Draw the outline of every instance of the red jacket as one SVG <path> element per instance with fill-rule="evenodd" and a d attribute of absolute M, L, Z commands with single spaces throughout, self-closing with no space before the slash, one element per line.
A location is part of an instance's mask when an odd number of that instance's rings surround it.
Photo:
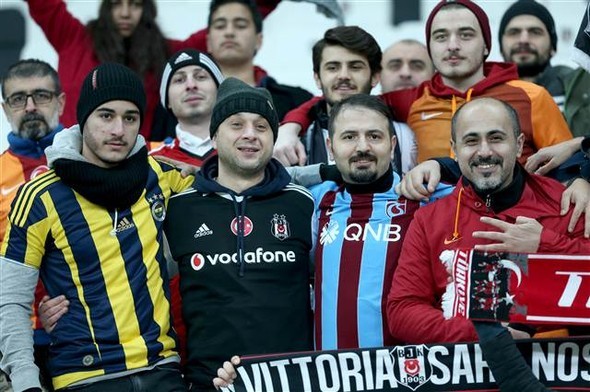
<path fill-rule="evenodd" d="M 522 194 L 517 201 L 518 192 L 516 188 L 507 190 L 515 200 L 498 213 L 494 213 L 466 182 L 461 180 L 452 194 L 418 210 L 407 233 L 388 299 L 387 309 L 388 325 L 393 336 L 400 340 L 411 344 L 422 343 L 476 341 L 478 337 L 470 320 L 456 318 L 445 320 L 441 308 L 441 298 L 447 286 L 447 273 L 438 256 L 446 249 L 471 248 L 476 244 L 483 244 L 493 242 L 471 237 L 473 231 L 496 231 L 493 227 L 480 222 L 480 217 L 487 216 L 513 223 L 519 215 L 534 218 L 543 225 L 538 253 L 590 254 L 590 240 L 583 238 L 584 222 L 579 221 L 573 233 L 568 233 L 567 228 L 573 210 L 564 216 L 560 216 L 560 200 L 564 187 L 553 179 L 528 174 L 521 169 L 521 186 Z M 505 192 L 497 198 L 497 203 L 507 204 Z M 453 233 L 457 233 L 458 240 L 453 240 Z M 492 206 L 496 203 L 492 195 Z"/>

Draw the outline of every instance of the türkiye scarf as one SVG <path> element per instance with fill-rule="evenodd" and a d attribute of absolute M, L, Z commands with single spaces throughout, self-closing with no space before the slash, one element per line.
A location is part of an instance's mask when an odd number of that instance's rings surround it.
<path fill-rule="evenodd" d="M 460 344 L 415 345 L 365 349 L 316 352 L 242 358 L 235 383 L 228 390 L 238 392 L 281 391 L 313 392 L 320 391 L 418 391 L 498 391 L 497 385 L 477 343 Z M 517 342 L 518 348 L 534 374 L 546 387 L 555 390 L 590 391 L 590 338 L 569 338 L 556 340 L 526 340 Z"/>
<path fill-rule="evenodd" d="M 452 316 L 481 320 L 493 320 L 508 321 L 512 323 L 543 324 L 590 325 L 590 255 L 559 255 L 537 254 L 487 253 L 470 250 L 446 251 L 441 256 L 441 262 L 446 265 L 452 262 L 453 283 L 448 286 L 443 301 L 446 316 L 449 312 L 447 306 L 452 305 Z"/>

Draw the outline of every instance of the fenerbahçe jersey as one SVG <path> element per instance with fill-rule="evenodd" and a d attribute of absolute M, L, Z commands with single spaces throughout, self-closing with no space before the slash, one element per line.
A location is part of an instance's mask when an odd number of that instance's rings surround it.
<path fill-rule="evenodd" d="M 386 322 L 386 302 L 406 231 L 421 203 L 399 197 L 394 189 L 399 182 L 399 176 L 394 173 L 394 179 L 390 189 L 382 193 L 350 193 L 345 186 L 328 181 L 310 189 L 316 203 L 314 234 L 315 286 L 315 344 L 317 350 L 391 346 L 397 343 L 391 335 Z M 440 193 L 447 193 L 451 190 L 441 187 L 432 198 L 440 197 Z"/>
<path fill-rule="evenodd" d="M 193 177 L 182 179 L 179 172 L 168 165 L 159 163 L 150 157 L 146 188 L 137 202 L 126 210 L 109 211 L 89 201 L 63 183 L 52 169 L 21 187 L 9 216 L 9 223 L 0 255 L 40 270 L 40 276 L 50 296 L 64 295 L 70 302 L 69 310 L 61 319 L 52 333 L 49 364 L 54 386 L 58 389 L 88 378 L 150 366 L 165 358 L 176 356 L 174 334 L 170 326 L 170 313 L 167 270 L 162 248 L 162 226 L 165 218 L 167 202 L 172 192 L 181 192 L 193 182 Z"/>

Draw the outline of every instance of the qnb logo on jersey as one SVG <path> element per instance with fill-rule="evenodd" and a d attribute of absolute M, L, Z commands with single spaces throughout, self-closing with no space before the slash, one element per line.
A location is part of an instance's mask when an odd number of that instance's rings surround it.
<path fill-rule="evenodd" d="M 342 232 L 344 240 L 356 242 L 370 240 L 388 242 L 395 242 L 400 241 L 402 228 L 399 224 L 379 223 L 365 223 L 361 224 L 357 223 L 349 223 Z M 340 229 L 339 224 L 335 221 L 330 221 L 323 226 L 320 235 L 320 244 L 327 245 L 335 241 L 340 233 Z"/>
<path fill-rule="evenodd" d="M 395 200 L 391 200 L 393 201 L 388 201 L 386 205 L 386 213 L 389 218 L 392 218 L 397 216 L 404 215 L 406 212 L 407 201 L 405 200 L 401 201 Z"/>
<path fill-rule="evenodd" d="M 330 221 L 325 224 L 321 231 L 320 236 L 320 244 L 323 245 L 330 244 L 335 241 L 338 236 L 340 232 L 339 225 L 337 221 Z"/>
<path fill-rule="evenodd" d="M 244 253 L 244 261 L 249 264 L 270 263 L 292 263 L 296 261 L 296 255 L 294 251 L 265 251 L 261 246 L 254 251 Z M 191 267 L 196 271 L 201 270 L 207 263 L 211 265 L 237 263 L 238 261 L 238 253 L 222 253 L 210 255 L 204 255 L 197 253 L 191 257 Z"/>
<path fill-rule="evenodd" d="M 244 231 L 244 236 L 247 236 L 252 233 L 253 229 L 253 222 L 246 216 L 242 216 L 244 217 L 240 217 L 243 219 Z M 238 216 L 231 221 L 230 228 L 233 234 L 237 236 L 238 230 Z"/>

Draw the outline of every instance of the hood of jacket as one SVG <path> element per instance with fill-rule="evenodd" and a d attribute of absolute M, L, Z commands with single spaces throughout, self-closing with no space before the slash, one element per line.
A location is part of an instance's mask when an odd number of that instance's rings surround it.
<path fill-rule="evenodd" d="M 52 168 L 55 161 L 59 159 L 65 159 L 83 162 L 89 162 L 82 156 L 82 135 L 78 125 L 75 125 L 56 134 L 53 140 L 53 144 L 46 148 L 45 151 L 48 166 Z M 130 152 L 129 156 L 136 154 L 141 148 L 146 146 L 145 139 L 139 134 L 136 139 L 135 145 Z"/>
<path fill-rule="evenodd" d="M 265 169 L 264 178 L 261 182 L 247 189 L 239 194 L 223 186 L 216 181 L 218 175 L 219 161 L 218 155 L 207 160 L 196 175 L 195 184 L 197 191 L 204 193 L 226 193 L 238 196 L 268 196 L 276 193 L 282 190 L 285 186 L 291 182 L 291 177 L 282 165 L 274 158 L 270 160 Z"/>
<path fill-rule="evenodd" d="M 484 65 L 484 72 L 485 78 L 469 88 L 466 92 L 461 92 L 444 84 L 442 77 L 438 71 L 430 81 L 423 83 L 419 88 L 421 89 L 428 88 L 433 96 L 440 97 L 445 97 L 454 96 L 461 97 L 474 96 L 482 95 L 485 91 L 494 86 L 510 81 L 519 79 L 518 73 L 516 65 L 511 63 L 491 62 L 486 62 Z"/>

